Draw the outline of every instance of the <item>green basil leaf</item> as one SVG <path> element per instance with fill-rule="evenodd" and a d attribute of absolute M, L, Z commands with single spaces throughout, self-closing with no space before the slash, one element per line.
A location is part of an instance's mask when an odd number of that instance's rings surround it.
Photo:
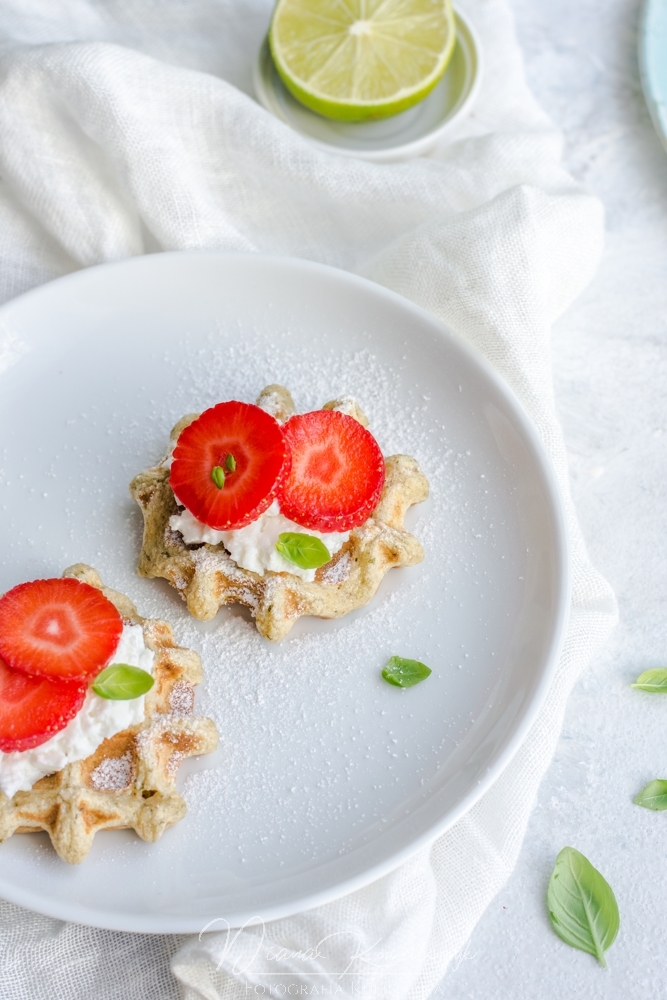
<path fill-rule="evenodd" d="M 389 683 L 395 686 L 406 688 L 413 686 L 427 678 L 432 672 L 430 668 L 419 661 L 404 658 L 397 656 L 392 656 L 387 665 L 382 671 L 382 677 Z"/>
<path fill-rule="evenodd" d="M 667 693 L 667 668 L 655 668 L 643 672 L 631 686 L 631 687 L 650 692 L 659 693 Z"/>
<path fill-rule="evenodd" d="M 648 784 L 634 799 L 634 803 L 646 808 L 657 811 L 661 811 L 667 809 L 667 780 L 655 779 Z"/>
<path fill-rule="evenodd" d="M 569 945 L 597 957 L 602 965 L 607 966 L 603 954 L 613 943 L 618 932 L 620 920 L 617 903 L 612 889 L 603 877 L 579 851 L 566 846 L 558 855 L 548 888 L 547 899 L 549 913 L 554 930 Z"/>
<path fill-rule="evenodd" d="M 291 532 L 284 532 L 279 535 L 276 549 L 282 557 L 305 570 L 318 568 L 331 560 L 331 554 L 323 542 L 317 537 L 303 533 Z"/>
<path fill-rule="evenodd" d="M 107 667 L 96 677 L 92 690 L 101 697 L 112 700 L 130 700 L 145 694 L 154 685 L 154 678 L 146 671 L 135 666 L 119 663 L 114 663 Z"/>

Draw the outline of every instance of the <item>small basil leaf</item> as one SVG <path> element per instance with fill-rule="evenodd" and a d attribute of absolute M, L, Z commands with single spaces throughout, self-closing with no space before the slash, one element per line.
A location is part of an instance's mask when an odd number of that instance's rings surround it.
<path fill-rule="evenodd" d="M 613 944 L 618 932 L 620 920 L 617 903 L 612 889 L 603 877 L 579 851 L 566 846 L 558 855 L 548 888 L 547 903 L 553 928 L 562 940 L 573 947 L 595 956 L 605 966 L 604 952 Z"/>
<path fill-rule="evenodd" d="M 643 672 L 631 686 L 631 687 L 650 692 L 661 693 L 667 693 L 667 668 L 655 668 Z"/>
<path fill-rule="evenodd" d="M 91 690 L 101 697 L 112 700 L 130 700 L 145 694 L 154 685 L 154 678 L 146 671 L 137 667 L 120 663 L 116 663 L 106 667 L 96 678 Z"/>
<path fill-rule="evenodd" d="M 387 665 L 382 671 L 382 677 L 389 683 L 395 686 L 405 688 L 413 686 L 427 678 L 432 672 L 430 668 L 419 661 L 392 656 Z"/>
<path fill-rule="evenodd" d="M 657 811 L 661 811 L 667 809 L 667 780 L 655 779 L 648 784 L 634 799 L 634 803 L 646 808 Z"/>
<path fill-rule="evenodd" d="M 318 568 L 331 560 L 331 553 L 320 539 L 314 536 L 302 533 L 290 532 L 280 533 L 276 548 L 277 552 L 287 560 L 305 570 Z"/>

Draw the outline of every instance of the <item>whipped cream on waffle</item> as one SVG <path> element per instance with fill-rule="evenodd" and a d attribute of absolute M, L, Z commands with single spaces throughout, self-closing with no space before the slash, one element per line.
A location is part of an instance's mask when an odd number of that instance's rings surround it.
<path fill-rule="evenodd" d="M 309 582 L 315 579 L 316 569 L 303 569 L 283 558 L 275 548 L 280 534 L 286 532 L 302 533 L 319 538 L 327 548 L 332 558 L 348 540 L 350 532 L 321 532 L 303 527 L 285 517 L 280 511 L 278 501 L 274 500 L 270 507 L 258 518 L 243 528 L 225 531 L 219 531 L 211 528 L 199 521 L 186 509 L 169 519 L 170 529 L 180 532 L 186 544 L 208 543 L 214 545 L 222 543 L 237 565 L 263 576 L 266 570 L 291 574 Z"/>
<path fill-rule="evenodd" d="M 62 769 L 66 765 L 90 756 L 104 740 L 144 720 L 144 696 L 127 700 L 113 700 L 101 698 L 90 689 L 79 712 L 66 727 L 42 744 L 32 749 L 6 753 L 0 752 L 0 789 L 9 799 L 19 790 L 29 790 L 38 779 Z M 154 653 L 146 647 L 142 627 L 138 625 L 124 624 L 118 646 L 110 662 L 127 664 L 153 673 Z"/>

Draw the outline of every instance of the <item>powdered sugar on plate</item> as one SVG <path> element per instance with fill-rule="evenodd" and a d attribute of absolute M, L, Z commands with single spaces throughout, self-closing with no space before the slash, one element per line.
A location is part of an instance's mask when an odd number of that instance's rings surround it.
<path fill-rule="evenodd" d="M 253 400 L 266 383 L 282 382 L 292 391 L 298 412 L 318 407 L 328 400 L 353 396 L 358 400 L 385 454 L 406 453 L 416 457 L 431 483 L 431 498 L 408 514 L 407 525 L 425 546 L 426 558 L 421 566 L 390 572 L 370 605 L 336 622 L 302 619 L 284 642 L 276 646 L 259 637 L 248 614 L 236 607 L 223 609 L 212 623 L 201 625 L 179 608 L 169 610 L 180 642 L 201 650 L 207 680 L 198 696 L 198 711 L 213 716 L 221 733 L 217 767 L 206 765 L 187 776 L 183 789 L 198 837 L 238 841 L 239 861 L 252 856 L 255 864 L 282 864 L 274 844 L 298 825 L 304 859 L 319 853 L 332 812 L 343 811 L 361 840 L 390 815 L 398 798 L 424 796 L 443 759 L 456 748 L 472 725 L 472 714 L 464 711 L 447 722 L 433 709 L 460 669 L 475 670 L 466 660 L 466 643 L 453 641 L 462 592 L 451 587 L 451 565 L 466 560 L 463 570 L 473 590 L 484 586 L 475 569 L 472 552 L 501 531 L 489 528 L 483 489 L 472 532 L 469 502 L 459 500 L 462 481 L 479 474 L 471 452 L 457 449 L 446 428 L 430 415 L 428 397 L 408 404 L 401 374 L 369 351 L 323 353 L 316 368 L 310 358 L 295 357 L 286 334 L 281 350 L 279 336 L 265 355 L 243 342 L 222 348 L 212 339 L 207 351 L 192 352 L 192 360 L 181 368 L 176 397 L 169 397 L 170 421 L 227 397 Z M 417 657 L 432 666 L 433 678 L 410 694 L 390 689 L 379 675 L 390 655 Z M 239 839 L 238 813 L 258 817 L 251 836 Z M 347 570 L 344 556 L 331 567 L 329 583 L 343 579 Z M 143 610 L 162 614 L 162 593 L 155 607 Z M 216 554 L 201 550 L 202 559 L 216 558 Z M 407 740 L 393 734 L 400 730 L 411 734 Z M 429 631 L 424 630 L 424 612 L 429 615 Z M 488 686 L 488 678 L 480 685 L 480 697 Z"/>

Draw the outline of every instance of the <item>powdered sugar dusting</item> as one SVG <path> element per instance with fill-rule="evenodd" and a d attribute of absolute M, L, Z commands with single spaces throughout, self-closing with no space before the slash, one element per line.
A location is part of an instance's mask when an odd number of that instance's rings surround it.
<path fill-rule="evenodd" d="M 261 396 L 258 400 L 258 405 L 277 420 L 282 423 L 286 418 L 285 403 L 283 395 L 275 389 L 266 391 L 262 391 Z"/>
<path fill-rule="evenodd" d="M 175 778 L 178 772 L 179 767 L 184 757 L 183 753 L 179 751 L 175 751 L 170 757 L 167 763 L 166 770 L 170 777 Z"/>
<path fill-rule="evenodd" d="M 333 585 L 343 583 L 348 577 L 352 567 L 352 563 L 349 552 L 344 552 L 336 561 L 326 565 L 321 572 L 321 582 L 326 584 Z"/>
<path fill-rule="evenodd" d="M 189 835 L 205 850 L 217 850 L 233 868 L 252 860 L 253 870 L 274 871 L 285 863 L 282 844 L 304 861 L 363 842 L 408 799 L 416 806 L 428 795 L 440 769 L 472 728 L 474 715 L 455 681 L 459 667 L 476 683 L 482 700 L 493 675 L 498 629 L 492 624 L 494 595 L 487 592 L 487 560 L 478 555 L 492 547 L 502 559 L 511 526 L 489 517 L 499 486 L 479 478 L 489 473 L 489 452 L 473 452 L 466 446 L 466 421 L 446 424 L 428 386 L 416 391 L 408 346 L 402 362 L 388 366 L 369 350 L 331 351 L 314 344 L 318 364 L 308 352 L 295 352 L 286 330 L 262 354 L 255 341 L 222 344 L 212 336 L 208 350 L 185 361 L 178 353 L 179 372 L 164 425 L 228 397 L 253 401 L 264 384 L 280 381 L 292 391 L 298 413 L 346 395 L 358 400 L 385 455 L 404 453 L 416 458 L 431 484 L 431 498 L 408 513 L 405 526 L 420 539 L 427 556 L 420 566 L 390 571 L 369 605 L 336 621 L 301 618 L 285 641 L 275 645 L 258 636 L 249 611 L 236 605 L 223 608 L 210 623 L 195 622 L 179 602 L 151 588 L 142 601 L 142 612 L 170 618 L 179 642 L 200 651 L 206 676 L 197 694 L 197 712 L 214 718 L 222 739 L 215 764 L 204 757 L 194 771 L 191 760 L 184 763 L 183 793 L 190 813 Z M 427 683 L 403 693 L 381 680 L 381 670 L 391 655 L 415 657 L 434 669 Z M 193 552 L 201 570 L 234 575 L 235 565 L 226 553 L 203 549 Z M 345 552 L 323 577 L 334 586 L 349 572 L 349 557 Z M 485 655 L 468 658 L 471 614 Z M 352 834 L 343 844 L 337 831 L 342 824 Z"/>
<path fill-rule="evenodd" d="M 169 694 L 169 704 L 172 712 L 179 715 L 187 715 L 192 713 L 194 708 L 195 695 L 194 688 L 186 681 L 181 679 L 174 684 Z"/>
<path fill-rule="evenodd" d="M 101 791 L 119 791 L 128 788 L 132 783 L 134 770 L 131 752 L 127 751 L 122 757 L 104 758 L 96 768 L 90 773 L 90 780 L 96 790 Z"/>

